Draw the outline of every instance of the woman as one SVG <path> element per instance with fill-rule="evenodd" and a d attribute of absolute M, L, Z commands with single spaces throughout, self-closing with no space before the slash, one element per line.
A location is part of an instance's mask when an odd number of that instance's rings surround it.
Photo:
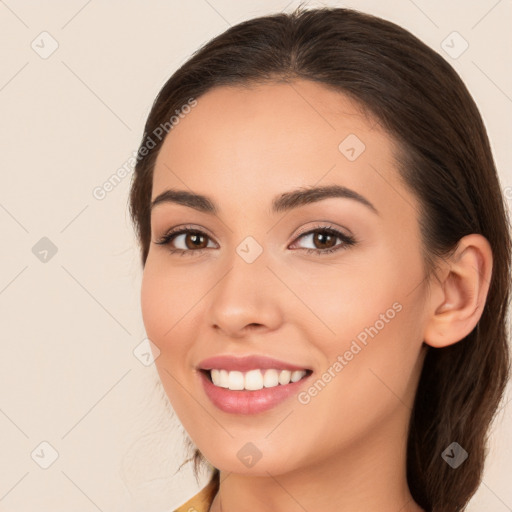
<path fill-rule="evenodd" d="M 214 469 L 209 486 L 177 510 L 244 511 L 362 510 L 368 511 L 462 511 L 480 483 L 486 451 L 486 437 L 510 373 L 505 321 L 509 293 L 510 239 L 503 198 L 484 125 L 472 98 L 456 73 L 440 56 L 407 31 L 390 22 L 349 9 L 330 8 L 299 10 L 294 13 L 268 16 L 239 23 L 205 45 L 170 78 L 157 97 L 146 123 L 131 191 L 130 208 L 140 242 L 143 268 L 142 311 L 146 332 L 161 354 L 155 362 L 166 394 L 193 443 L 196 475 L 201 462 Z"/>

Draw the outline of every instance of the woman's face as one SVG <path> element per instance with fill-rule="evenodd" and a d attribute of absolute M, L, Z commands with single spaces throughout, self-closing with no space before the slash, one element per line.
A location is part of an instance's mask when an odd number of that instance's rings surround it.
<path fill-rule="evenodd" d="M 221 87 L 206 93 L 165 139 L 154 169 L 152 200 L 160 197 L 151 212 L 151 243 L 142 282 L 142 312 L 147 335 L 161 352 L 155 363 L 171 404 L 192 440 L 213 465 L 225 471 L 263 475 L 289 472 L 339 456 L 379 458 L 381 453 L 405 449 L 407 427 L 423 357 L 423 331 L 426 324 L 425 299 L 427 294 L 418 221 L 418 201 L 400 181 L 392 151 L 392 142 L 378 123 L 363 116 L 346 96 L 305 80 L 290 84 L 264 85 L 251 88 Z M 202 363 L 213 356 L 263 356 L 280 361 L 256 360 L 238 368 L 232 361 Z M 162 193 L 172 190 L 207 196 L 209 202 L 186 199 Z M 337 195 L 300 195 L 319 187 L 337 187 Z M 283 373 L 287 365 L 308 371 L 303 379 L 287 384 L 286 377 L 299 378 L 303 373 Z M 221 381 L 215 386 L 200 367 L 218 369 Z M 159 244 L 170 230 L 191 229 L 167 239 L 168 244 Z M 245 384 L 255 390 L 240 389 Z"/>

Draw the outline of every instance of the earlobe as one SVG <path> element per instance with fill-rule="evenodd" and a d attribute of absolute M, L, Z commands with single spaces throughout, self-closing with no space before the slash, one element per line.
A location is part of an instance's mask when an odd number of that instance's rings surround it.
<path fill-rule="evenodd" d="M 460 240 L 453 255 L 442 263 L 442 279 L 432 282 L 432 292 L 428 305 L 431 312 L 425 327 L 424 342 L 432 347 L 441 348 L 455 343 L 463 339 L 474 329 L 481 317 L 486 301 L 492 274 L 492 251 L 489 243 L 484 236 L 476 234 L 472 234 L 464 237 Z"/>

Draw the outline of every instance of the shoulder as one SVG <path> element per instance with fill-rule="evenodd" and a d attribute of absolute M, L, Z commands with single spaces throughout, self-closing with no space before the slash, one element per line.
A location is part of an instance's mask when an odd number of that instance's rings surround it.
<path fill-rule="evenodd" d="M 219 484 L 218 479 L 214 476 L 202 490 L 185 503 L 172 512 L 208 512 L 215 496 L 218 490 Z"/>

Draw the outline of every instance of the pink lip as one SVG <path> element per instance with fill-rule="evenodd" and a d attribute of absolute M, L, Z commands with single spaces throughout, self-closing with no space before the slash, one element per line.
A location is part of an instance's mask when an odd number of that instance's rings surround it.
<path fill-rule="evenodd" d="M 257 355 L 253 355 L 241 357 L 235 357 L 231 355 L 226 355 L 222 356 L 217 356 L 206 359 L 197 364 L 200 370 L 223 369 L 230 371 L 237 371 L 246 372 L 255 369 L 267 369 L 288 370 L 292 371 L 297 370 L 304 370 L 309 368 L 302 366 L 298 366 L 282 361 L 264 356 Z"/>
<path fill-rule="evenodd" d="M 247 415 L 260 413 L 268 410 L 278 405 L 287 399 L 297 394 L 299 390 L 312 375 L 307 375 L 300 380 L 296 382 L 283 385 L 278 385 L 274 387 L 251 391 L 245 390 L 232 390 L 215 386 L 210 380 L 206 371 L 202 370 L 197 372 L 202 382 L 203 388 L 207 396 L 216 407 L 225 412 L 236 414 Z"/>

